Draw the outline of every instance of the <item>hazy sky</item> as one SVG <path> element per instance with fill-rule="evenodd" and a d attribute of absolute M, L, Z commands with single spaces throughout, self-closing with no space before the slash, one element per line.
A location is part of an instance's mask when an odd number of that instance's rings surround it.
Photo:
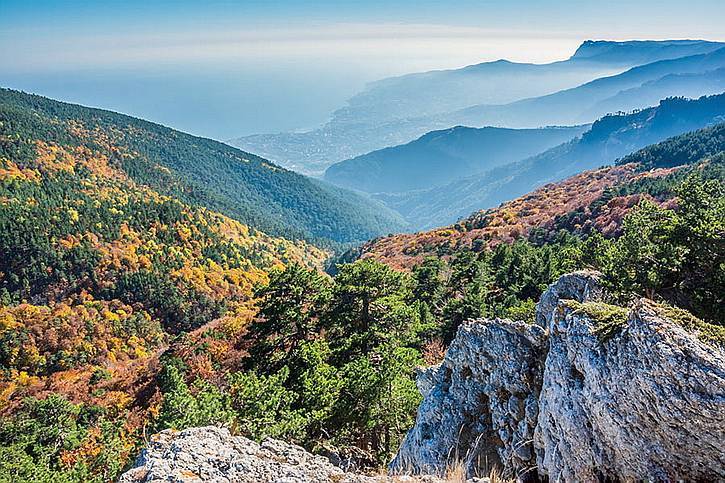
<path fill-rule="evenodd" d="M 520 61 L 543 62 L 567 58 L 585 39 L 700 38 L 725 41 L 725 2 L 721 0 L 538 1 L 534 0 L 470 1 L 387 0 L 331 1 L 256 0 L 252 1 L 77 1 L 0 0 L 0 84 L 61 99 L 125 112 L 197 134 L 223 139 L 250 133 L 310 128 L 325 121 L 332 111 L 371 80 L 414 71 L 454 67 L 501 58 Z"/>

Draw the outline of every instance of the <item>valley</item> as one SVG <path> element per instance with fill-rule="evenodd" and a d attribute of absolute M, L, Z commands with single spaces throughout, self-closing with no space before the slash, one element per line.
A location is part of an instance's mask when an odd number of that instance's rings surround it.
<path fill-rule="evenodd" d="M 661 41 L 585 41 L 569 59 L 545 64 L 498 61 L 382 79 L 355 96 L 325 126 L 310 132 L 253 135 L 225 144 L 138 118 L 0 87 L 0 482 L 285 481 L 718 481 L 725 478 L 725 462 L 717 445 L 725 434 L 725 212 L 725 44 L 716 41 L 665 40 Z"/>

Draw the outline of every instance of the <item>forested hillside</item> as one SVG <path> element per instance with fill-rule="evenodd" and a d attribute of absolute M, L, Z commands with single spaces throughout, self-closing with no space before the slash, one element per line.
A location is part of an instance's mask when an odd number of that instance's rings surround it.
<path fill-rule="evenodd" d="M 416 227 L 424 229 L 449 224 L 478 210 L 492 207 L 533 190 L 547 183 L 557 181 L 580 172 L 612 163 L 618 158 L 650 144 L 658 142 L 673 136 L 721 122 L 725 119 L 725 93 L 693 100 L 675 98 L 662 100 L 658 106 L 634 112 L 608 115 L 598 120 L 579 138 L 522 161 L 501 166 L 478 175 L 460 179 L 436 188 L 407 193 L 378 195 L 380 199 L 399 212 Z"/>
<path fill-rule="evenodd" d="M 250 354 L 242 362 L 245 372 L 228 376 L 214 400 L 218 406 L 205 403 L 207 396 L 189 394 L 184 384 L 203 385 L 193 367 L 177 361 L 165 369 L 177 381 L 165 390 L 163 412 L 173 428 L 222 421 L 236 423 L 241 433 L 257 438 L 269 435 L 301 444 L 313 450 L 352 456 L 357 465 L 384 466 L 408 428 L 420 397 L 414 387 L 414 369 L 417 364 L 438 362 L 461 322 L 479 317 L 502 317 L 533 322 L 535 302 L 544 289 L 562 274 L 587 267 L 601 271 L 613 303 L 625 305 L 638 296 L 653 300 L 653 306 L 712 344 L 725 345 L 722 306 L 725 254 L 722 247 L 725 203 L 722 126 L 672 141 L 671 148 L 653 148 L 652 161 L 641 165 L 629 163 L 596 175 L 620 180 L 608 191 L 588 184 L 587 175 L 572 181 L 558 198 L 541 200 L 554 205 L 583 194 L 587 209 L 609 211 L 634 193 L 639 199 L 618 212 L 617 229 L 603 237 L 596 226 L 570 225 L 549 225 L 549 229 L 512 233 L 497 242 L 434 248 L 408 271 L 401 272 L 370 258 L 341 266 L 333 281 L 296 265 L 272 274 L 269 285 L 259 288 L 259 314 L 244 337 Z M 606 321 L 625 311 L 602 303 L 595 316 Z M 672 169 L 668 157 L 677 152 L 692 152 L 680 169 Z M 527 216 L 522 212 L 490 217 L 501 222 Z M 416 250 L 415 240 L 402 246 Z M 209 412 L 209 407 L 222 407 L 225 411 Z M 602 331 L 617 329 L 605 326 Z"/>
<path fill-rule="evenodd" d="M 3 108 L 0 143 L 0 414 L 4 415 L 0 431 L 0 481 L 108 481 L 114 477 L 133 452 L 152 413 L 154 385 L 158 357 L 176 334 L 187 333 L 215 319 L 223 331 L 234 332 L 253 316 L 253 287 L 267 280 L 267 272 L 293 262 L 319 268 L 329 254 L 302 241 L 293 242 L 268 235 L 217 212 L 185 203 L 137 182 L 123 168 L 140 159 L 111 143 L 105 131 L 96 130 L 93 144 L 75 144 L 74 132 L 85 129 L 78 121 L 43 126 L 64 144 L 51 141 L 51 135 L 30 137 L 30 128 L 41 122 L 32 111 L 24 118 Z M 170 181 L 168 169 L 155 165 L 162 180 Z"/>
<path fill-rule="evenodd" d="M 147 434 L 164 429 L 225 423 L 237 433 L 257 439 L 272 435 L 320 452 L 352 457 L 360 467 L 374 469 L 388 462 L 413 420 L 420 398 L 414 382 L 416 366 L 438 362 L 462 321 L 488 315 L 531 321 L 540 292 L 561 274 L 580 268 L 597 268 L 619 304 L 638 294 L 693 312 L 680 318 L 717 344 L 725 338 L 721 327 L 724 259 L 723 124 L 673 139 L 624 159 L 621 165 L 579 175 L 444 230 L 426 243 L 415 237 L 386 239 L 365 246 L 364 260 L 338 266 L 334 279 L 318 269 L 327 254 L 306 243 L 273 238 L 219 213 L 162 194 L 127 171 L 129 160 L 139 159 L 109 141 L 103 130 L 96 129 L 93 144 L 73 144 L 78 123 L 46 125 L 63 143 L 14 135 L 7 117 L 3 121 L 0 210 L 0 481 L 110 481 L 128 466 Z"/>
<path fill-rule="evenodd" d="M 43 97 L 0 88 L 0 128 L 5 141 L 0 156 L 10 159 L 21 167 L 32 160 L 37 142 L 51 143 L 69 149 L 83 147 L 97 151 L 109 158 L 109 164 L 136 182 L 150 187 L 161 194 L 175 197 L 184 202 L 218 211 L 241 222 L 270 234 L 291 239 L 303 239 L 324 245 L 361 241 L 377 235 L 398 231 L 405 226 L 401 218 L 378 203 L 352 193 L 310 179 L 279 167 L 264 159 L 212 140 L 196 137 L 145 121 L 116 113 L 54 101 Z"/>
<path fill-rule="evenodd" d="M 615 166 L 580 173 L 560 182 L 548 184 L 526 195 L 504 203 L 498 207 L 477 212 L 451 226 L 413 234 L 401 234 L 375 240 L 361 247 L 362 258 L 373 258 L 395 267 L 409 269 L 430 256 L 447 257 L 462 249 L 480 249 L 521 238 L 533 237 L 540 241 L 555 238 L 561 229 L 580 234 L 587 234 L 594 230 L 608 237 L 619 235 L 625 215 L 644 198 L 654 198 L 658 203 L 670 206 L 674 195 L 673 186 L 694 171 L 703 177 L 722 180 L 722 165 L 725 148 L 725 122 L 715 126 L 677 136 L 635 152 L 618 160 Z"/>

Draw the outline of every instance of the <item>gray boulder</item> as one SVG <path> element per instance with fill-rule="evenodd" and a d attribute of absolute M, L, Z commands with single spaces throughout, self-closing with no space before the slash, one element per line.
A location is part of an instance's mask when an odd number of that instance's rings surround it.
<path fill-rule="evenodd" d="M 624 327 L 605 342 L 597 331 L 602 321 L 580 309 L 565 308 L 550 329 L 550 341 L 539 402 L 540 409 L 535 437 L 540 472 L 552 481 L 584 481 L 625 480 L 674 481 L 680 479 L 700 481 L 725 481 L 725 453 L 722 446 L 725 441 L 725 352 L 699 341 L 697 337 L 664 316 L 652 304 L 640 303 L 627 314 Z M 590 311 L 608 309 L 594 306 Z"/>
<path fill-rule="evenodd" d="M 416 481 L 435 483 L 440 480 L 427 477 L 414 480 L 410 478 L 401 480 L 385 476 L 368 476 L 345 472 L 337 466 L 332 465 L 327 458 L 309 453 L 299 446 L 268 438 L 260 444 L 243 437 L 233 436 L 224 428 L 210 426 L 188 429 L 181 431 L 165 430 L 155 435 L 136 461 L 135 466 L 120 477 L 120 483 L 162 482 L 274 483 L 332 482 L 339 483 L 374 483 Z"/>
<path fill-rule="evenodd" d="M 419 408 L 415 426 L 406 436 L 389 469 L 396 474 L 432 474 L 443 475 L 460 461 L 465 461 L 470 470 L 468 476 L 484 476 L 490 474 L 488 470 L 510 460 L 515 467 L 526 467 L 535 464 L 532 442 L 537 413 L 536 405 L 543 366 L 539 358 L 545 342 L 544 331 L 541 327 L 520 322 L 497 319 L 491 322 L 476 320 L 462 324 L 441 365 L 422 373 L 424 399 Z"/>
<path fill-rule="evenodd" d="M 633 480 L 666 481 L 678 480 L 725 481 L 725 454 L 720 447 L 725 439 L 725 353 L 722 348 L 702 340 L 692 326 L 686 330 L 666 309 L 642 300 L 630 309 L 602 304 L 604 293 L 595 272 L 579 272 L 562 277 L 541 296 L 534 325 L 498 319 L 473 321 L 462 324 L 441 365 L 423 373 L 425 380 L 420 386 L 424 397 L 415 422 L 390 466 L 391 473 L 425 473 L 442 474 L 457 461 L 463 461 L 470 476 L 487 475 L 492 465 L 502 467 L 505 475 L 522 480 L 578 481 Z"/>

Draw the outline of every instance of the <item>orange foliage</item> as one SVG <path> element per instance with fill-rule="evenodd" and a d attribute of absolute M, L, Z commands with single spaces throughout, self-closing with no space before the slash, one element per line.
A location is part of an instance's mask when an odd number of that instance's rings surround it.
<path fill-rule="evenodd" d="M 659 169 L 637 174 L 635 163 L 583 172 L 559 182 L 546 185 L 528 194 L 505 203 L 496 208 L 481 211 L 447 228 L 412 234 L 400 234 L 374 240 L 363 246 L 361 258 L 372 258 L 402 270 L 409 270 L 429 256 L 435 256 L 440 253 L 451 253 L 459 248 L 472 247 L 482 244 L 490 247 L 503 242 L 509 243 L 519 237 L 526 237 L 535 227 L 551 227 L 557 217 L 587 207 L 604 193 L 605 189 L 643 177 L 656 177 L 668 175 L 673 169 Z M 606 234 L 612 233 L 618 229 L 623 214 L 615 209 L 617 203 L 622 203 L 627 209 L 633 205 L 635 198 L 625 200 L 611 201 L 606 215 L 600 220 L 590 220 L 595 226 Z"/>
<path fill-rule="evenodd" d="M 0 306 L 0 337 L 7 331 L 14 331 L 16 344 L 7 344 L 9 351 L 8 366 L 33 375 L 42 375 L 58 369 L 62 370 L 91 363 L 100 364 L 144 357 L 162 343 L 164 336 L 159 325 L 152 322 L 151 317 L 145 311 L 137 312 L 130 306 L 117 302 L 88 301 L 78 304 L 59 303 L 52 306 L 38 306 L 25 303 L 15 306 Z M 130 327 L 148 329 L 137 335 Z"/>

